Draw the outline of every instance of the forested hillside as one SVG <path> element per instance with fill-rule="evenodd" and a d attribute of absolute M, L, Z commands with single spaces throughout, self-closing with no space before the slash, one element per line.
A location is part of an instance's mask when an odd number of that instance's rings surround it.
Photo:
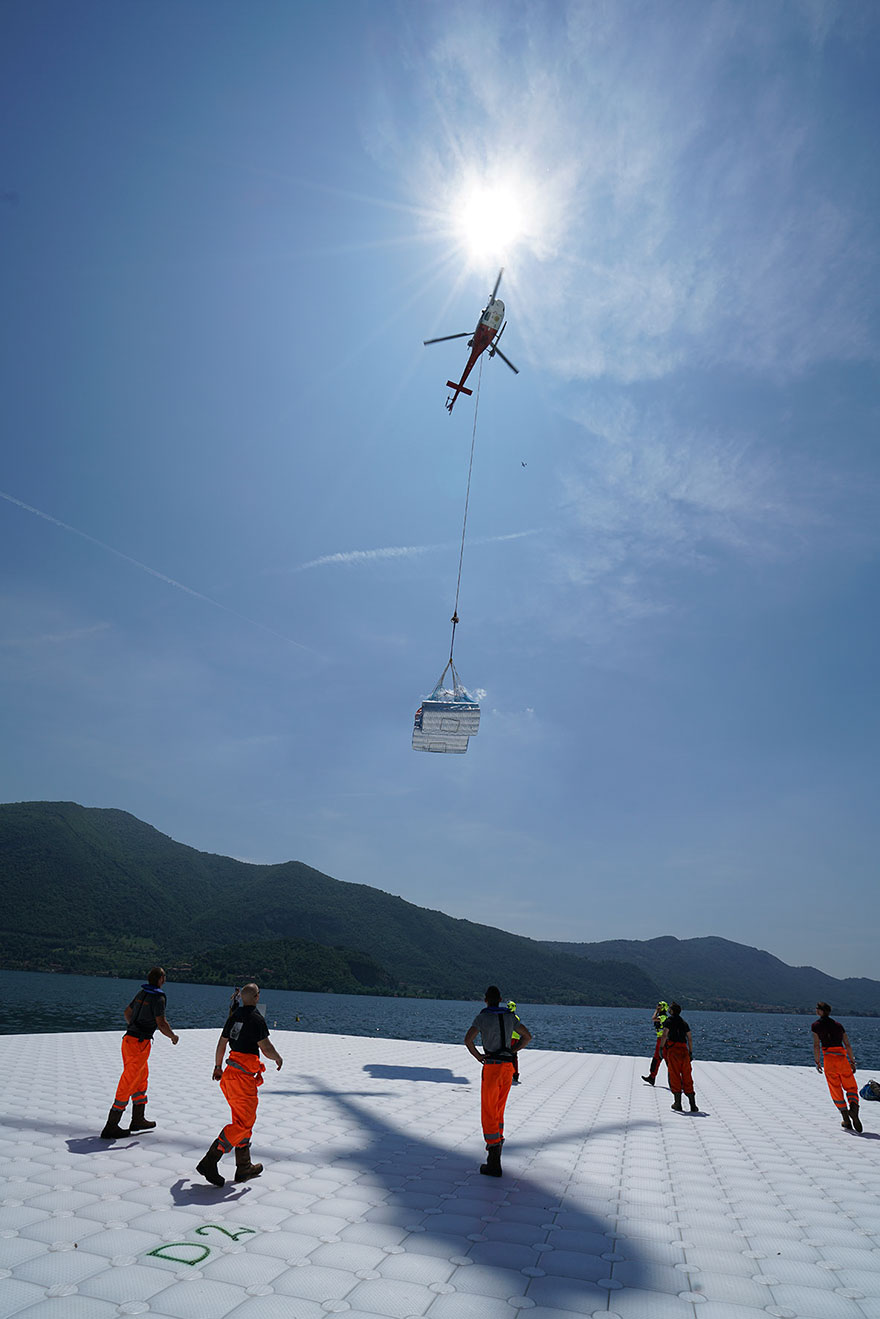
<path fill-rule="evenodd" d="M 864 978 L 836 979 L 812 967 L 791 967 L 767 952 L 715 936 L 681 940 L 669 935 L 645 941 L 618 940 L 589 943 L 545 943 L 546 948 L 594 959 L 621 959 L 638 966 L 662 987 L 665 999 L 678 998 L 684 1005 L 722 1010 L 778 1010 L 812 1012 L 818 999 L 831 1002 L 835 1014 L 880 1014 L 880 982 Z"/>
<path fill-rule="evenodd" d="M 596 961 L 546 948 L 536 941 L 424 909 L 369 886 L 340 882 L 295 860 L 273 866 L 252 865 L 183 846 L 125 812 L 66 803 L 31 803 L 0 805 L 0 865 L 6 898 L 0 915 L 0 957 L 9 969 L 53 969 L 95 974 L 138 975 L 155 960 L 175 969 L 176 978 L 223 982 L 258 975 L 274 987 L 470 998 L 480 995 L 488 979 L 499 979 L 524 1001 L 648 1006 L 658 990 L 648 974 L 615 960 Z"/>

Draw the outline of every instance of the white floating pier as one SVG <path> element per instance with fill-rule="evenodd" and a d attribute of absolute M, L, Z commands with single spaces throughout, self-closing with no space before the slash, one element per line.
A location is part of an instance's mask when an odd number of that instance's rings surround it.
<path fill-rule="evenodd" d="M 163 1319 L 321 1319 L 332 1313 L 352 1319 L 511 1319 L 520 1310 L 538 1319 L 802 1319 L 880 1319 L 880 1104 L 862 1104 L 863 1136 L 842 1131 L 823 1078 L 810 1068 L 702 1062 L 693 1064 L 700 1116 L 671 1113 L 668 1089 L 642 1084 L 647 1059 L 526 1050 L 521 1085 L 509 1097 L 503 1179 L 480 1177 L 479 1068 L 461 1046 L 273 1031 L 286 1065 L 266 1072 L 252 1154 L 266 1166 L 260 1179 L 215 1190 L 193 1168 L 227 1118 L 228 1109 L 211 1075 L 217 1031 L 183 1031 L 177 1048 L 158 1036 L 152 1050 L 149 1113 L 158 1128 L 111 1144 L 99 1140 L 121 1066 L 118 1035 L 103 1033 L 0 1037 L 0 1315 L 36 1319 L 106 1319 L 141 1314 Z M 234 1162 L 227 1156 L 220 1167 L 231 1180 Z"/>

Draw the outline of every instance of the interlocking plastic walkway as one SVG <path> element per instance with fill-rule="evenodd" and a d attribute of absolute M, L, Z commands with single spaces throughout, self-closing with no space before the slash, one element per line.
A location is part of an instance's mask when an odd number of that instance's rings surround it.
<path fill-rule="evenodd" d="M 176 1049 L 159 1037 L 153 1047 L 149 1111 L 158 1129 L 111 1144 L 98 1140 L 120 1069 L 119 1036 L 103 1033 L 1 1038 L 0 1315 L 36 1319 L 105 1319 L 138 1314 L 175 1319 L 319 1319 L 338 1312 L 350 1319 L 510 1319 L 521 1309 L 533 1319 L 610 1319 L 880 1319 L 880 1105 L 863 1104 L 864 1135 L 842 1132 L 821 1076 L 809 1068 L 694 1062 L 700 1117 L 671 1113 L 669 1091 L 642 1084 L 643 1059 L 527 1050 L 522 1057 L 523 1084 L 510 1095 L 502 1180 L 480 1177 L 479 1068 L 462 1047 L 273 1031 L 286 1065 L 265 1075 L 253 1154 L 267 1166 L 259 1180 L 213 1190 L 193 1170 L 229 1111 L 211 1075 L 216 1031 L 186 1031 Z"/>

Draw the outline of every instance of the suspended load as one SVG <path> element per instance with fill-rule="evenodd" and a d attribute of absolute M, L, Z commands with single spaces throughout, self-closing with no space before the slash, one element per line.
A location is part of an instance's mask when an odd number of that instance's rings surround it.
<path fill-rule="evenodd" d="M 441 753 L 463 753 L 467 751 L 469 737 L 478 734 L 481 708 L 461 683 L 451 658 L 431 694 L 423 700 L 415 716 L 412 744 L 414 750 Z M 445 686 L 448 674 L 452 686 Z"/>
<path fill-rule="evenodd" d="M 479 705 L 461 683 L 453 663 L 455 635 L 459 621 L 458 610 L 473 467 L 483 361 L 483 355 L 487 350 L 490 358 L 499 355 L 515 374 L 519 371 L 500 351 L 498 343 L 506 325 L 504 303 L 496 297 L 502 276 L 502 269 L 474 332 L 467 342 L 471 352 L 459 382 L 447 381 L 447 386 L 454 391 L 446 405 L 451 413 L 459 394 L 471 395 L 474 390 L 464 385 L 475 365 L 479 362 L 461 540 L 448 663 L 430 696 L 424 698 L 415 716 L 412 743 L 413 750 L 440 753 L 466 753 L 470 737 L 478 734 L 480 718 Z M 467 336 L 465 332 L 424 341 L 427 345 Z"/>

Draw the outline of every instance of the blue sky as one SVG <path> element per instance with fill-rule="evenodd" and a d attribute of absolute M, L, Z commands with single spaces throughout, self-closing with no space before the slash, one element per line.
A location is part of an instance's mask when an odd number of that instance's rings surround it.
<path fill-rule="evenodd" d="M 836 974 L 878 976 L 878 663 L 878 14 L 872 3 L 455 4 L 203 2 L 134 4 L 17 2 L 0 14 L 3 452 L 0 468 L 0 687 L 4 733 L 0 798 L 121 807 L 193 847 L 265 863 L 297 858 L 343 880 L 368 883 L 422 905 L 544 939 L 721 935 Z M 447 660 L 474 401 L 444 412 L 445 380 L 464 366 L 464 341 L 423 348 L 422 339 L 472 328 L 503 263 L 507 353 L 521 373 L 487 361 L 482 380 L 455 658 L 464 683 L 482 696 L 482 727 L 464 757 L 411 751 L 412 715 Z"/>

